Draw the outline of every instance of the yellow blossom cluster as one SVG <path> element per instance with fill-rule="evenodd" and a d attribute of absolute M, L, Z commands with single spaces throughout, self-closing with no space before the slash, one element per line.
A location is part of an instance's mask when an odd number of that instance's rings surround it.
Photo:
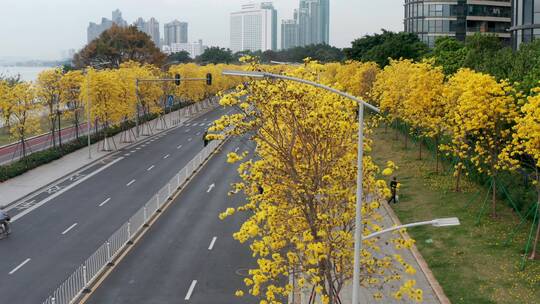
<path fill-rule="evenodd" d="M 341 288 L 352 277 L 354 225 L 356 194 L 357 105 L 349 100 L 328 92 L 286 81 L 260 80 L 250 82 L 223 96 L 220 104 L 239 108 L 239 113 L 224 116 L 214 123 L 212 131 L 225 131 L 226 135 L 241 136 L 248 134 L 256 144 L 254 155 L 228 154 L 228 161 L 233 162 L 243 160 L 238 169 L 242 182 L 233 185 L 232 193 L 244 192 L 246 200 L 240 207 L 228 209 L 220 215 L 222 219 L 240 210 L 249 216 L 233 237 L 243 243 L 248 243 L 257 264 L 245 281 L 248 293 L 261 298 L 260 303 L 277 303 L 277 299 L 288 295 L 292 288 L 288 281 L 290 272 L 296 273 L 298 285 L 311 287 L 324 303 L 335 303 Z M 247 69 L 282 73 L 346 89 L 358 89 L 355 94 L 367 97 L 379 70 L 376 65 L 353 62 L 324 65 L 307 60 L 302 67 L 262 66 L 254 58 L 247 58 L 244 62 Z M 368 153 L 363 160 L 363 192 L 369 194 L 362 205 L 364 235 L 381 230 L 382 217 L 377 211 L 390 192 L 385 181 L 378 179 L 380 171 L 370 156 L 371 140 L 366 138 L 363 146 Z M 377 286 L 401 279 L 396 273 L 413 273 L 409 266 L 393 256 L 385 256 L 377 239 L 364 240 L 361 263 L 363 275 L 362 285 Z M 392 241 L 405 248 L 411 244 L 400 235 L 394 235 Z M 394 163 L 388 162 L 388 171 L 396 168 Z M 370 134 L 370 125 L 366 124 L 366 135 Z"/>

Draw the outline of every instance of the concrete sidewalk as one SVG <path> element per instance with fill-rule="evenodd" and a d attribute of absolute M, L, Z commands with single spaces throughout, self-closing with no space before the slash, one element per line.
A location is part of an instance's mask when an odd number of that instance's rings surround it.
<path fill-rule="evenodd" d="M 391 304 L 418 303 L 405 296 L 401 300 L 397 300 L 393 297 L 393 293 L 398 290 L 403 283 L 409 280 L 415 280 L 416 284 L 415 288 L 420 288 L 423 292 L 423 303 L 436 304 L 450 304 L 450 303 L 439 284 L 434 277 L 423 258 L 414 245 L 411 249 L 396 250 L 393 244 L 385 242 L 392 237 L 391 233 L 381 235 L 381 241 L 378 243 L 381 248 L 382 252 L 381 256 L 391 256 L 398 253 L 405 261 L 416 269 L 416 273 L 412 276 L 403 272 L 401 281 L 395 281 L 385 284 L 382 289 L 374 288 L 366 288 L 362 287 L 360 291 L 360 304 L 379 303 Z M 380 209 L 380 213 L 383 218 L 379 225 L 386 228 L 401 224 L 389 205 L 385 201 Z M 295 294 L 295 300 L 290 302 L 296 304 L 308 304 L 310 295 L 311 289 L 305 289 Z M 352 303 L 352 289 L 351 285 L 347 285 L 342 290 L 340 294 L 341 303 Z M 384 296 L 382 300 L 374 300 L 373 295 L 377 292 L 381 292 Z M 406 232 L 403 236 L 406 238 L 410 238 Z M 318 299 L 315 303 L 321 303 Z"/>
<path fill-rule="evenodd" d="M 102 151 L 103 144 L 103 140 L 91 145 L 92 160 L 88 156 L 88 148 L 83 148 L 78 150 L 50 163 L 40 166 L 21 175 L 8 180 L 0 184 L 0 207 L 4 207 L 26 199 L 31 196 L 34 192 L 47 186 L 54 182 L 68 178 L 76 172 L 99 161 L 118 150 L 141 142 L 149 137 L 140 136 L 137 142 L 125 143 L 120 142 L 123 131 L 113 137 L 116 148 L 111 151 Z M 183 123 L 214 108 L 218 103 L 218 99 L 214 97 L 207 100 L 203 101 L 164 115 L 167 129 L 158 130 L 154 129 L 153 133 L 156 134 L 178 126 Z M 159 119 L 156 119 L 145 123 L 153 128 L 158 127 L 163 127 Z M 145 126 L 142 130 L 148 130 Z M 111 146 L 113 141 L 109 139 Z"/>

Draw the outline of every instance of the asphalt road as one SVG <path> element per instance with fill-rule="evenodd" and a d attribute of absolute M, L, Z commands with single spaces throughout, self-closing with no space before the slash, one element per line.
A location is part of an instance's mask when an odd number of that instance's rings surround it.
<path fill-rule="evenodd" d="M 247 268 L 252 267 L 255 262 L 250 253 L 248 246 L 240 244 L 232 238 L 232 234 L 238 230 L 244 218 L 236 215 L 221 221 L 217 216 L 228 207 L 237 206 L 241 203 L 241 197 L 226 195 L 231 188 L 230 184 L 238 180 L 237 165 L 226 164 L 226 154 L 239 148 L 243 151 L 249 148 L 245 142 L 236 139 L 228 142 L 221 149 L 201 170 L 143 237 L 94 292 L 86 303 L 113 303 L 117 304 L 128 303 L 202 303 L 206 304 L 223 303 L 257 303 L 256 299 L 246 296 L 239 298 L 234 295 L 235 291 L 244 287 L 243 279 L 247 272 Z"/>
<path fill-rule="evenodd" d="M 0 303 L 40 303 L 53 291 L 86 259 L 202 149 L 202 134 L 211 122 L 230 110 L 219 108 L 197 118 L 183 126 L 170 130 L 165 134 L 126 150 L 122 150 L 110 157 L 108 167 L 71 188 L 60 190 L 55 197 L 40 206 L 39 202 L 28 209 L 13 222 L 11 237 L 0 241 Z"/>

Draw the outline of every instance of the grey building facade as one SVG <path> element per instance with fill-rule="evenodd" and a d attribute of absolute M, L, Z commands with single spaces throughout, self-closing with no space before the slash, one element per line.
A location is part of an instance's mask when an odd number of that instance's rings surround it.
<path fill-rule="evenodd" d="M 169 46 L 175 43 L 188 43 L 188 23 L 175 20 L 171 22 L 164 25 L 164 44 Z"/>
<path fill-rule="evenodd" d="M 298 45 L 303 46 L 314 44 L 329 44 L 330 7 L 329 0 L 300 0 L 298 12 Z"/>
<path fill-rule="evenodd" d="M 509 44 L 511 36 L 509 29 L 511 25 L 512 8 L 511 0 L 464 0 L 444 1 L 422 0 L 405 0 L 405 6 L 404 31 L 417 34 L 420 39 L 425 42 L 428 46 L 433 47 L 437 38 L 447 36 L 454 37 L 459 40 L 464 40 L 468 36 L 477 33 L 485 33 L 498 36 L 502 41 Z"/>
<path fill-rule="evenodd" d="M 287 20 L 282 20 L 281 29 L 281 49 L 285 49 L 284 50 L 296 47 L 298 46 L 298 24 L 297 20 L 291 19 Z"/>
<path fill-rule="evenodd" d="M 520 44 L 530 42 L 534 39 L 540 38 L 540 0 L 512 0 L 513 9 L 512 16 L 512 26 L 511 30 L 512 34 L 512 43 L 515 48 L 519 48 Z"/>
<path fill-rule="evenodd" d="M 161 47 L 159 22 L 154 18 L 153 17 L 146 21 L 142 18 L 140 17 L 134 22 L 134 26 L 136 26 L 138 30 L 147 34 L 158 48 L 160 48 Z"/>
<path fill-rule="evenodd" d="M 112 21 L 106 18 L 102 18 L 101 23 L 97 24 L 93 22 L 90 22 L 87 31 L 87 42 L 89 43 L 101 35 L 101 33 L 111 28 L 113 24 L 123 27 L 127 27 L 127 23 L 122 17 L 121 13 L 118 9 L 112 12 Z"/>

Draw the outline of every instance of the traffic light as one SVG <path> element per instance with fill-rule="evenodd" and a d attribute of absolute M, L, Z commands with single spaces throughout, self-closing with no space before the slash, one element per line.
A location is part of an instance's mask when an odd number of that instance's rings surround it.
<path fill-rule="evenodd" d="M 206 78 L 206 84 L 208 85 L 212 85 L 212 75 L 211 73 L 207 73 Z"/>
<path fill-rule="evenodd" d="M 178 87 L 181 83 L 181 78 L 180 74 L 175 74 L 175 83 Z"/>

